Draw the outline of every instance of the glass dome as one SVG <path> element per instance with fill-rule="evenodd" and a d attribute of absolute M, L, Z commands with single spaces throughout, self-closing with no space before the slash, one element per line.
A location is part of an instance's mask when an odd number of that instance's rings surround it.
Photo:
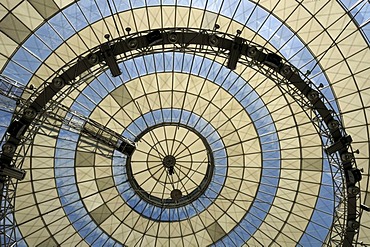
<path fill-rule="evenodd" d="M 370 5 L 368 1 L 294 1 L 198 0 L 83 0 L 77 1 L 5 0 L 0 3 L 0 133 L 2 149 L 0 154 L 1 208 L 1 246 L 354 246 L 370 246 L 369 135 L 368 111 L 369 107 Z"/>

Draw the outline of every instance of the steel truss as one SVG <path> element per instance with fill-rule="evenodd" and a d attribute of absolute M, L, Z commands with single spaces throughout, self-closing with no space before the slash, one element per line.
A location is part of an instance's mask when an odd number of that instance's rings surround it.
<path fill-rule="evenodd" d="M 240 37 L 240 33 L 233 35 L 211 30 L 171 28 L 135 33 L 104 43 L 72 61 L 57 72 L 50 80 L 41 86 L 16 110 L 10 126 L 16 122 L 21 122 L 22 134 L 19 126 L 17 131 L 8 131 L 3 141 L 15 146 L 16 150 L 6 154 L 2 151 L 0 159 L 2 165 L 9 165 L 21 168 L 31 141 L 39 129 L 40 119 L 44 122 L 53 106 L 86 80 L 108 69 L 112 69 L 112 57 L 116 63 L 147 54 L 171 51 L 202 54 L 220 57 L 227 59 L 227 67 L 233 70 L 237 63 L 241 63 L 258 71 L 268 77 L 278 85 L 282 92 L 289 94 L 304 110 L 316 128 L 318 133 L 321 137 L 323 146 L 332 169 L 335 198 L 340 198 L 335 202 L 334 217 L 331 231 L 327 239 L 327 246 L 349 246 L 356 245 L 355 236 L 358 232 L 360 211 L 360 203 L 359 182 L 361 178 L 361 174 L 357 167 L 351 146 L 351 138 L 347 135 L 339 117 L 330 103 L 315 85 L 302 73 L 283 58 L 262 46 L 251 42 Z M 4 234 L 0 246 L 9 246 L 15 243 L 14 203 L 17 181 L 4 176 L 2 182 L 1 206 L 2 214 L 0 230 Z"/>

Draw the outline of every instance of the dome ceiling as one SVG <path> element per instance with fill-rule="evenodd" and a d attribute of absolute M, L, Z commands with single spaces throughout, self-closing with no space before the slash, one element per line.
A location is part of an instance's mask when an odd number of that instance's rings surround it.
<path fill-rule="evenodd" d="M 30 0 L 26 1 L 1 1 L 0 6 L 0 98 L 0 136 L 3 144 L 8 142 L 11 126 L 35 99 L 49 88 L 56 90 L 60 79 L 84 60 L 91 62 L 88 69 L 73 76 L 65 87 L 46 100 L 42 112 L 33 119 L 16 152 L 14 162 L 28 173 L 15 184 L 4 180 L 4 200 L 9 200 L 13 213 L 1 220 L 4 235 L 0 242 L 5 245 L 17 242 L 19 246 L 248 246 L 334 246 L 349 238 L 353 245 L 370 245 L 370 212 L 365 211 L 370 205 L 369 178 L 369 77 L 370 5 L 368 1 L 237 1 L 163 0 L 115 1 L 107 0 L 55 1 Z M 270 74 L 276 68 L 244 54 L 237 58 L 236 68 L 230 65 L 231 53 L 220 48 L 221 38 L 258 47 L 260 52 L 275 54 L 285 63 L 291 65 L 310 87 L 317 89 L 326 109 L 339 120 L 342 136 L 349 135 L 353 138 L 349 151 L 357 150 L 354 168 L 362 168 L 362 180 L 356 184 L 362 191 L 350 199 L 348 172 L 337 166 L 327 149 L 333 138 L 323 131 L 324 120 L 317 109 L 299 100 L 299 93 L 284 83 L 284 73 Z M 195 41 L 182 46 L 180 33 L 209 35 L 209 46 Z M 166 44 L 148 39 L 150 46 L 140 47 L 140 37 L 157 37 L 156 29 L 170 41 Z M 108 54 L 114 42 L 126 42 L 130 50 L 112 56 Z M 114 75 L 113 64 L 118 65 L 119 73 Z M 353 221 L 359 222 L 361 226 L 350 228 Z M 135 144 L 133 153 L 126 147 Z M 92 57 L 101 51 L 104 57 Z M 17 189 L 13 199 L 11 188 Z"/>

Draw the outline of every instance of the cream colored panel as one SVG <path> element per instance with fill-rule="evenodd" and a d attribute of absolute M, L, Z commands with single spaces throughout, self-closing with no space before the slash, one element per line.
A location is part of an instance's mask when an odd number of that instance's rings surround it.
<path fill-rule="evenodd" d="M 53 167 L 54 157 L 54 152 L 49 152 L 50 153 L 45 153 L 45 156 L 47 157 L 38 157 L 32 158 L 32 168 L 51 168 Z M 39 151 L 41 149 L 40 147 Z M 48 151 L 47 148 L 46 151 Z M 50 151 L 52 149 L 48 150 Z M 41 153 L 40 153 L 41 155 L 43 154 Z"/>
<path fill-rule="evenodd" d="M 176 16 L 175 15 L 176 12 L 175 12 L 173 7 L 168 7 L 164 6 L 163 5 L 162 10 L 163 26 L 161 27 L 166 28 L 171 28 L 175 26 L 175 19 L 178 17 Z"/>
<path fill-rule="evenodd" d="M 59 8 L 61 9 L 69 5 L 74 2 L 76 1 L 72 0 L 54 0 L 54 1 Z"/>
<path fill-rule="evenodd" d="M 34 145 L 33 148 L 32 153 L 34 157 L 54 157 L 55 150 L 53 146 L 49 147 L 45 146 L 38 146 Z M 37 167 L 37 164 L 36 165 Z"/>
<path fill-rule="evenodd" d="M 55 241 L 51 235 L 50 237 L 41 242 L 38 246 L 39 247 L 43 247 L 56 246 L 59 244 L 56 242 Z"/>
<path fill-rule="evenodd" d="M 76 167 L 81 167 L 79 166 L 86 167 L 90 167 L 95 165 L 95 163 L 94 154 L 93 154 L 89 152 L 85 152 L 79 151 L 81 152 L 77 152 L 75 162 Z"/>
<path fill-rule="evenodd" d="M 121 222 L 121 220 L 112 215 L 104 221 L 100 226 L 108 235 L 112 235 L 115 230 L 120 226 Z"/>
<path fill-rule="evenodd" d="M 33 30 L 43 22 L 43 17 L 39 15 L 39 13 L 35 10 L 31 4 L 26 1 L 24 1 L 13 10 L 14 15 L 16 15 L 18 19 L 19 19 L 31 30 Z"/>
<path fill-rule="evenodd" d="M 5 0 L 0 3 L 3 4 L 6 8 L 10 10 L 14 8 L 17 5 L 23 1 L 21 0 Z"/>
<path fill-rule="evenodd" d="M 112 237 L 116 239 L 122 243 L 123 243 L 131 230 L 129 227 L 124 224 L 120 224 L 117 230 L 113 233 Z"/>
<path fill-rule="evenodd" d="M 42 228 L 44 229 L 41 229 L 28 236 L 27 237 L 27 244 L 30 246 L 36 246 L 44 241 L 45 239 L 50 238 L 50 236 L 48 230 L 46 228 Z"/>
<path fill-rule="evenodd" d="M 103 222 L 110 216 L 111 216 L 111 213 L 108 207 L 104 204 L 102 204 L 102 205 L 97 208 L 96 208 L 90 212 L 91 216 L 95 221 L 98 224 L 96 225 L 100 225 Z"/>
<path fill-rule="evenodd" d="M 186 27 L 188 24 L 189 15 L 190 9 L 188 8 L 182 7 L 178 7 L 176 10 L 176 27 Z M 152 20 L 154 21 L 159 18 L 157 18 L 154 16 L 150 18 L 152 24 Z M 151 13 L 153 13 L 152 11 Z"/>
<path fill-rule="evenodd" d="M 198 9 L 192 8 L 190 12 L 189 22 L 188 26 L 191 27 L 200 27 L 202 22 L 203 11 Z"/>
<path fill-rule="evenodd" d="M 56 190 L 54 189 L 49 190 L 39 191 L 35 192 L 35 195 L 36 199 L 39 203 L 50 200 L 56 200 L 54 199 L 58 198 L 58 194 Z"/>
<path fill-rule="evenodd" d="M 92 113 L 91 112 L 90 118 L 94 120 L 103 125 L 106 125 L 109 120 L 110 120 L 111 116 L 112 115 L 106 114 L 108 113 L 103 110 L 107 109 L 107 110 L 109 109 L 105 107 L 105 108 L 96 107 Z M 109 105 L 110 102 L 104 102 L 104 101 L 101 103 L 108 105 Z M 114 109 L 117 110 L 117 109 L 118 108 Z"/>
<path fill-rule="evenodd" d="M 26 207 L 22 209 L 23 205 L 16 206 L 16 210 L 17 214 L 16 213 L 16 218 L 18 225 L 22 226 L 23 224 L 27 224 L 29 221 L 40 218 L 39 217 L 37 207 L 35 206 L 36 204 L 34 200 L 32 200 L 33 195 L 28 195 L 30 196 L 25 196 L 21 199 L 28 199 L 29 201 L 29 205 Z M 28 233 L 32 232 L 30 231 L 32 230 L 27 228 Z"/>
<path fill-rule="evenodd" d="M 59 10 L 57 6 L 53 1 L 37 0 L 29 0 L 29 1 L 33 6 L 45 19 L 48 18 L 54 14 Z"/>
<path fill-rule="evenodd" d="M 44 179 L 53 178 L 54 176 L 54 170 L 52 169 L 32 169 L 32 173 L 33 179 Z"/>
<path fill-rule="evenodd" d="M 2 5 L 0 5 L 0 21 L 8 12 L 8 10 Z"/>
<path fill-rule="evenodd" d="M 91 211 L 103 204 L 103 201 L 100 195 L 101 194 L 95 194 L 91 196 L 87 196 L 87 197 L 83 199 L 87 211 Z M 92 193 L 92 189 L 89 191 L 83 191 L 85 190 L 83 189 L 88 190 L 91 188 L 87 189 L 79 186 L 80 192 L 82 197 L 82 194 Z M 95 185 L 96 186 L 92 185 L 90 186 L 94 186 L 95 192 L 97 192 L 96 184 L 94 183 Z M 86 186 L 86 183 L 85 184 Z"/>
<path fill-rule="evenodd" d="M 57 50 L 58 51 L 54 53 L 66 64 L 70 61 L 76 58 L 79 54 L 77 54 L 75 50 L 74 50 L 70 47 L 65 45 L 61 45 Z M 55 68 L 55 70 L 58 70 L 60 68 Z"/>
<path fill-rule="evenodd" d="M 0 53 L 0 71 L 1 71 L 3 67 L 8 60 L 7 57 L 6 57 Z M 0 34 L 1 36 L 1 31 Z"/>
<path fill-rule="evenodd" d="M 9 57 L 13 52 L 18 45 L 14 41 L 4 34 L 4 32 L 0 32 L 0 53 L 7 57 Z"/>
<path fill-rule="evenodd" d="M 65 245 L 66 246 L 88 246 L 82 242 L 82 244 L 78 244 L 82 241 L 83 241 L 79 235 L 73 227 L 68 227 L 57 233 L 54 236 L 58 243 L 62 243 L 61 246 Z"/>
<path fill-rule="evenodd" d="M 103 35 L 101 32 L 97 32 L 101 35 L 97 36 L 95 34 L 96 32 L 92 31 L 95 29 L 92 29 L 88 27 L 89 28 L 85 28 L 81 31 L 79 33 L 81 40 L 76 36 L 72 37 L 70 41 L 68 41 L 68 42 L 74 49 L 77 54 L 80 54 L 87 50 L 85 49 L 95 47 L 99 45 L 103 42 L 107 42 L 104 39 L 104 35 L 109 32 L 105 32 Z M 98 23 L 102 26 L 98 27 L 97 25 L 96 30 L 102 30 L 103 27 L 104 29 L 103 23 Z"/>
<path fill-rule="evenodd" d="M 36 231 L 38 231 L 42 228 L 44 227 L 43 223 L 40 217 L 37 217 L 37 218 L 30 220 L 26 222 L 20 226 L 20 230 L 23 236 L 27 236 L 32 234 Z M 35 207 L 34 210 L 37 210 Z M 30 217 L 29 219 L 31 219 Z M 32 244 L 31 242 L 30 244 Z"/>
<path fill-rule="evenodd" d="M 33 186 L 35 191 L 47 190 L 51 191 L 48 193 L 54 194 L 56 192 L 54 176 L 49 177 L 51 178 L 40 180 L 34 180 L 33 182 Z"/>
<path fill-rule="evenodd" d="M 77 181 L 78 183 L 82 182 L 89 181 L 93 180 L 95 178 L 94 173 L 94 169 L 91 167 L 80 167 L 76 168 L 76 175 Z"/>
<path fill-rule="evenodd" d="M 6 34 L 11 38 L 18 43 L 20 43 L 30 34 L 30 30 L 20 21 L 12 14 L 10 12 L 5 18 L 0 21 L 0 31 L 4 32 Z"/>
<path fill-rule="evenodd" d="M 79 190 L 81 195 L 81 197 L 87 197 L 97 192 L 98 190 L 97 186 L 95 182 L 96 181 L 85 181 L 87 182 L 82 182 L 78 183 Z"/>

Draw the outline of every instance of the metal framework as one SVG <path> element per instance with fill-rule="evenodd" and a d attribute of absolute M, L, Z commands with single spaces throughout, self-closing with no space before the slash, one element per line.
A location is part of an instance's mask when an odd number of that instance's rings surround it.
<path fill-rule="evenodd" d="M 347 135 L 339 117 L 325 97 L 315 85 L 302 73 L 281 57 L 265 48 L 240 37 L 240 33 L 233 35 L 218 32 L 214 30 L 186 29 L 178 29 L 172 28 L 136 33 L 114 40 L 109 41 L 91 51 L 83 57 L 78 58 L 59 70 L 51 82 L 47 82 L 37 89 L 29 99 L 16 111 L 4 140 L 3 150 L 0 157 L 1 166 L 13 166 L 21 168 L 29 143 L 38 130 L 37 119 L 47 117 L 46 111 L 55 104 L 55 98 L 60 98 L 66 95 L 83 81 L 84 76 L 96 66 L 94 69 L 103 70 L 110 69 L 113 76 L 119 75 L 121 71 L 117 71 L 116 63 L 133 57 L 156 52 L 174 51 L 206 53 L 227 58 L 227 67 L 234 70 L 238 63 L 242 63 L 262 73 L 273 80 L 282 90 L 290 95 L 304 109 L 320 135 L 333 171 L 333 177 L 335 194 L 340 200 L 336 205 L 332 228 L 327 240 L 329 246 L 353 246 L 359 226 L 360 204 L 359 188 L 358 184 L 361 179 L 361 173 L 357 167 L 351 146 L 352 138 Z M 2 177 L 1 186 L 1 221 L 0 232 L 5 237 L 1 237 L 1 246 L 9 246 L 14 244 L 15 239 L 14 206 L 17 181 L 8 177 Z"/>

